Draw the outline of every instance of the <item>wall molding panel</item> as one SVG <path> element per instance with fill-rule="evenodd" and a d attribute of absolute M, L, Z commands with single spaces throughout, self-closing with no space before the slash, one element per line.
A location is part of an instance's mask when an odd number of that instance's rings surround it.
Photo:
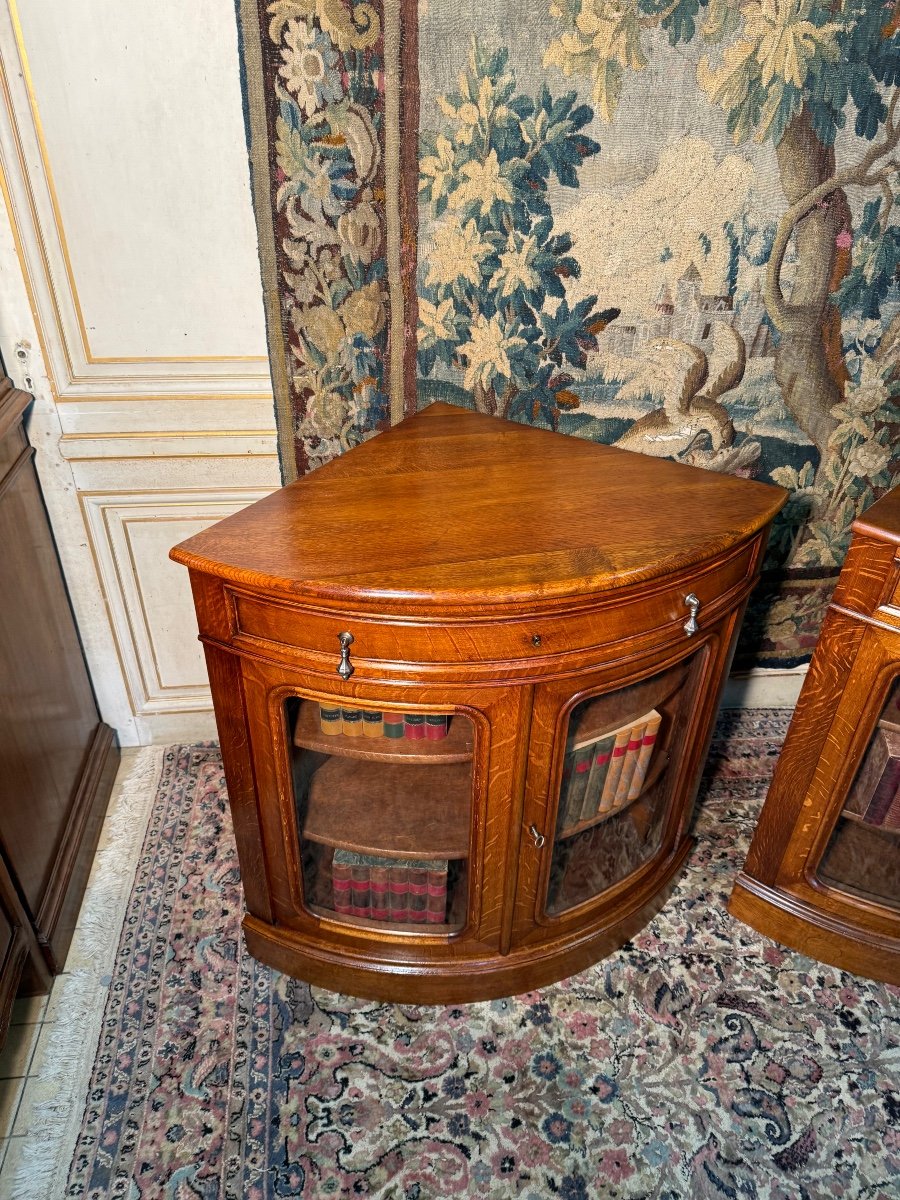
<path fill-rule="evenodd" d="M 112 608 L 117 647 L 135 714 L 144 717 L 161 713 L 209 711 L 211 703 L 201 647 L 192 628 L 193 638 L 185 644 L 183 611 L 192 603 L 187 573 L 166 558 L 169 547 L 267 494 L 269 490 L 247 489 L 230 492 L 160 492 L 153 495 L 81 492 L 81 499 L 98 558 L 98 571 Z"/>
<path fill-rule="evenodd" d="M 38 0 L 0 0 L 0 348 L 16 384 L 35 395 L 29 433 L 103 719 L 116 727 L 125 746 L 215 734 L 187 575 L 167 560 L 169 546 L 280 486 L 259 270 L 241 108 L 234 9 L 215 0 L 160 0 L 152 6 L 121 5 L 115 0 L 72 0 L 61 6 Z"/>

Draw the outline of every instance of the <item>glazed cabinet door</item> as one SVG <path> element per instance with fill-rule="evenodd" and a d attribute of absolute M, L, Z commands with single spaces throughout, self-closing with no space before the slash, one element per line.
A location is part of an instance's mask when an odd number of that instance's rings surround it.
<path fill-rule="evenodd" d="M 680 863 L 692 843 L 685 832 L 717 705 L 719 673 L 730 649 L 732 619 L 691 639 L 674 650 L 612 674 L 609 669 L 542 685 L 535 689 L 531 734 L 533 753 L 526 783 L 515 941 L 540 942 L 587 922 L 616 924 L 661 889 L 660 878 Z"/>
<path fill-rule="evenodd" d="M 415 962 L 497 950 L 507 875 L 503 868 L 509 835 L 510 799 L 522 770 L 515 757 L 523 703 L 519 689 L 404 685 L 401 699 L 395 686 L 356 679 L 336 686 L 316 675 L 245 661 L 241 668 L 250 729 L 252 763 L 259 794 L 267 799 L 260 811 L 262 844 L 273 924 L 347 946 L 378 943 L 378 953 Z M 248 908 L 255 911 L 248 888 Z"/>
<path fill-rule="evenodd" d="M 818 883 L 874 908 L 885 908 L 900 914 L 900 678 L 892 672 L 886 698 L 876 710 L 876 720 L 862 754 L 859 767 L 851 781 L 833 827 L 823 847 L 815 874 Z"/>

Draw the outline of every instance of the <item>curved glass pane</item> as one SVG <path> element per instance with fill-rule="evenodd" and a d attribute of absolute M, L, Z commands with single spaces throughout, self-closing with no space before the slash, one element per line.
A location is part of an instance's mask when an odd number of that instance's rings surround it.
<path fill-rule="evenodd" d="M 846 801 L 818 869 L 822 883 L 900 912 L 900 680 L 895 680 L 848 792 Z"/>
<path fill-rule="evenodd" d="M 568 726 L 548 889 L 547 912 L 555 915 L 593 899 L 625 879 L 651 859 L 659 849 L 668 814 L 672 779 L 677 779 L 698 681 L 707 649 L 703 648 L 691 657 L 639 683 L 582 701 L 572 711 Z"/>
<path fill-rule="evenodd" d="M 343 708 L 297 697 L 286 702 L 285 714 L 292 741 L 292 770 L 306 905 L 313 913 L 364 927 L 376 924 L 394 932 L 452 933 L 462 928 L 466 918 L 472 801 L 473 726 L 468 718 L 451 713 L 411 713 L 365 707 Z"/>

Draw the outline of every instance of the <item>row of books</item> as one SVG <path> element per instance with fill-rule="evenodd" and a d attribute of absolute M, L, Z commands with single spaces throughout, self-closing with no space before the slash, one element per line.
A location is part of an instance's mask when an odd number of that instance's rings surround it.
<path fill-rule="evenodd" d="M 334 909 L 336 913 L 386 922 L 409 924 L 444 924 L 446 920 L 448 889 L 448 860 L 400 860 L 335 849 L 332 867 Z"/>
<path fill-rule="evenodd" d="M 403 714 L 360 709 L 333 708 L 320 705 L 320 725 L 323 733 L 330 736 L 342 736 L 418 740 L 440 740 L 448 736 L 450 718 L 446 715 Z"/>
<path fill-rule="evenodd" d="M 600 816 L 612 815 L 640 796 L 652 758 L 661 722 L 661 714 L 654 709 L 639 718 L 600 736 L 573 742 L 567 749 L 564 765 L 560 807 L 560 827 L 565 829 Z"/>
<path fill-rule="evenodd" d="M 900 831 L 900 725 L 882 720 L 877 727 L 850 791 L 844 811 L 858 817 L 865 823 L 887 830 Z"/>

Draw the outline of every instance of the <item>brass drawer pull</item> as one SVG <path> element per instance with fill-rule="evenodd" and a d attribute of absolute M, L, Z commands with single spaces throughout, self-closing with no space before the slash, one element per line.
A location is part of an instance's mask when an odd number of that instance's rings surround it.
<path fill-rule="evenodd" d="M 688 637 L 695 635 L 699 629 L 699 624 L 697 618 L 701 603 L 698 597 L 693 593 L 689 593 L 685 598 L 685 603 L 691 612 L 688 621 L 683 625 L 684 630 Z"/>
<path fill-rule="evenodd" d="M 337 668 L 337 672 L 346 682 L 351 677 L 355 669 L 350 660 L 350 646 L 354 643 L 354 638 L 352 634 L 348 632 L 342 632 L 338 636 L 341 647 L 341 657 L 340 662 Z"/>

